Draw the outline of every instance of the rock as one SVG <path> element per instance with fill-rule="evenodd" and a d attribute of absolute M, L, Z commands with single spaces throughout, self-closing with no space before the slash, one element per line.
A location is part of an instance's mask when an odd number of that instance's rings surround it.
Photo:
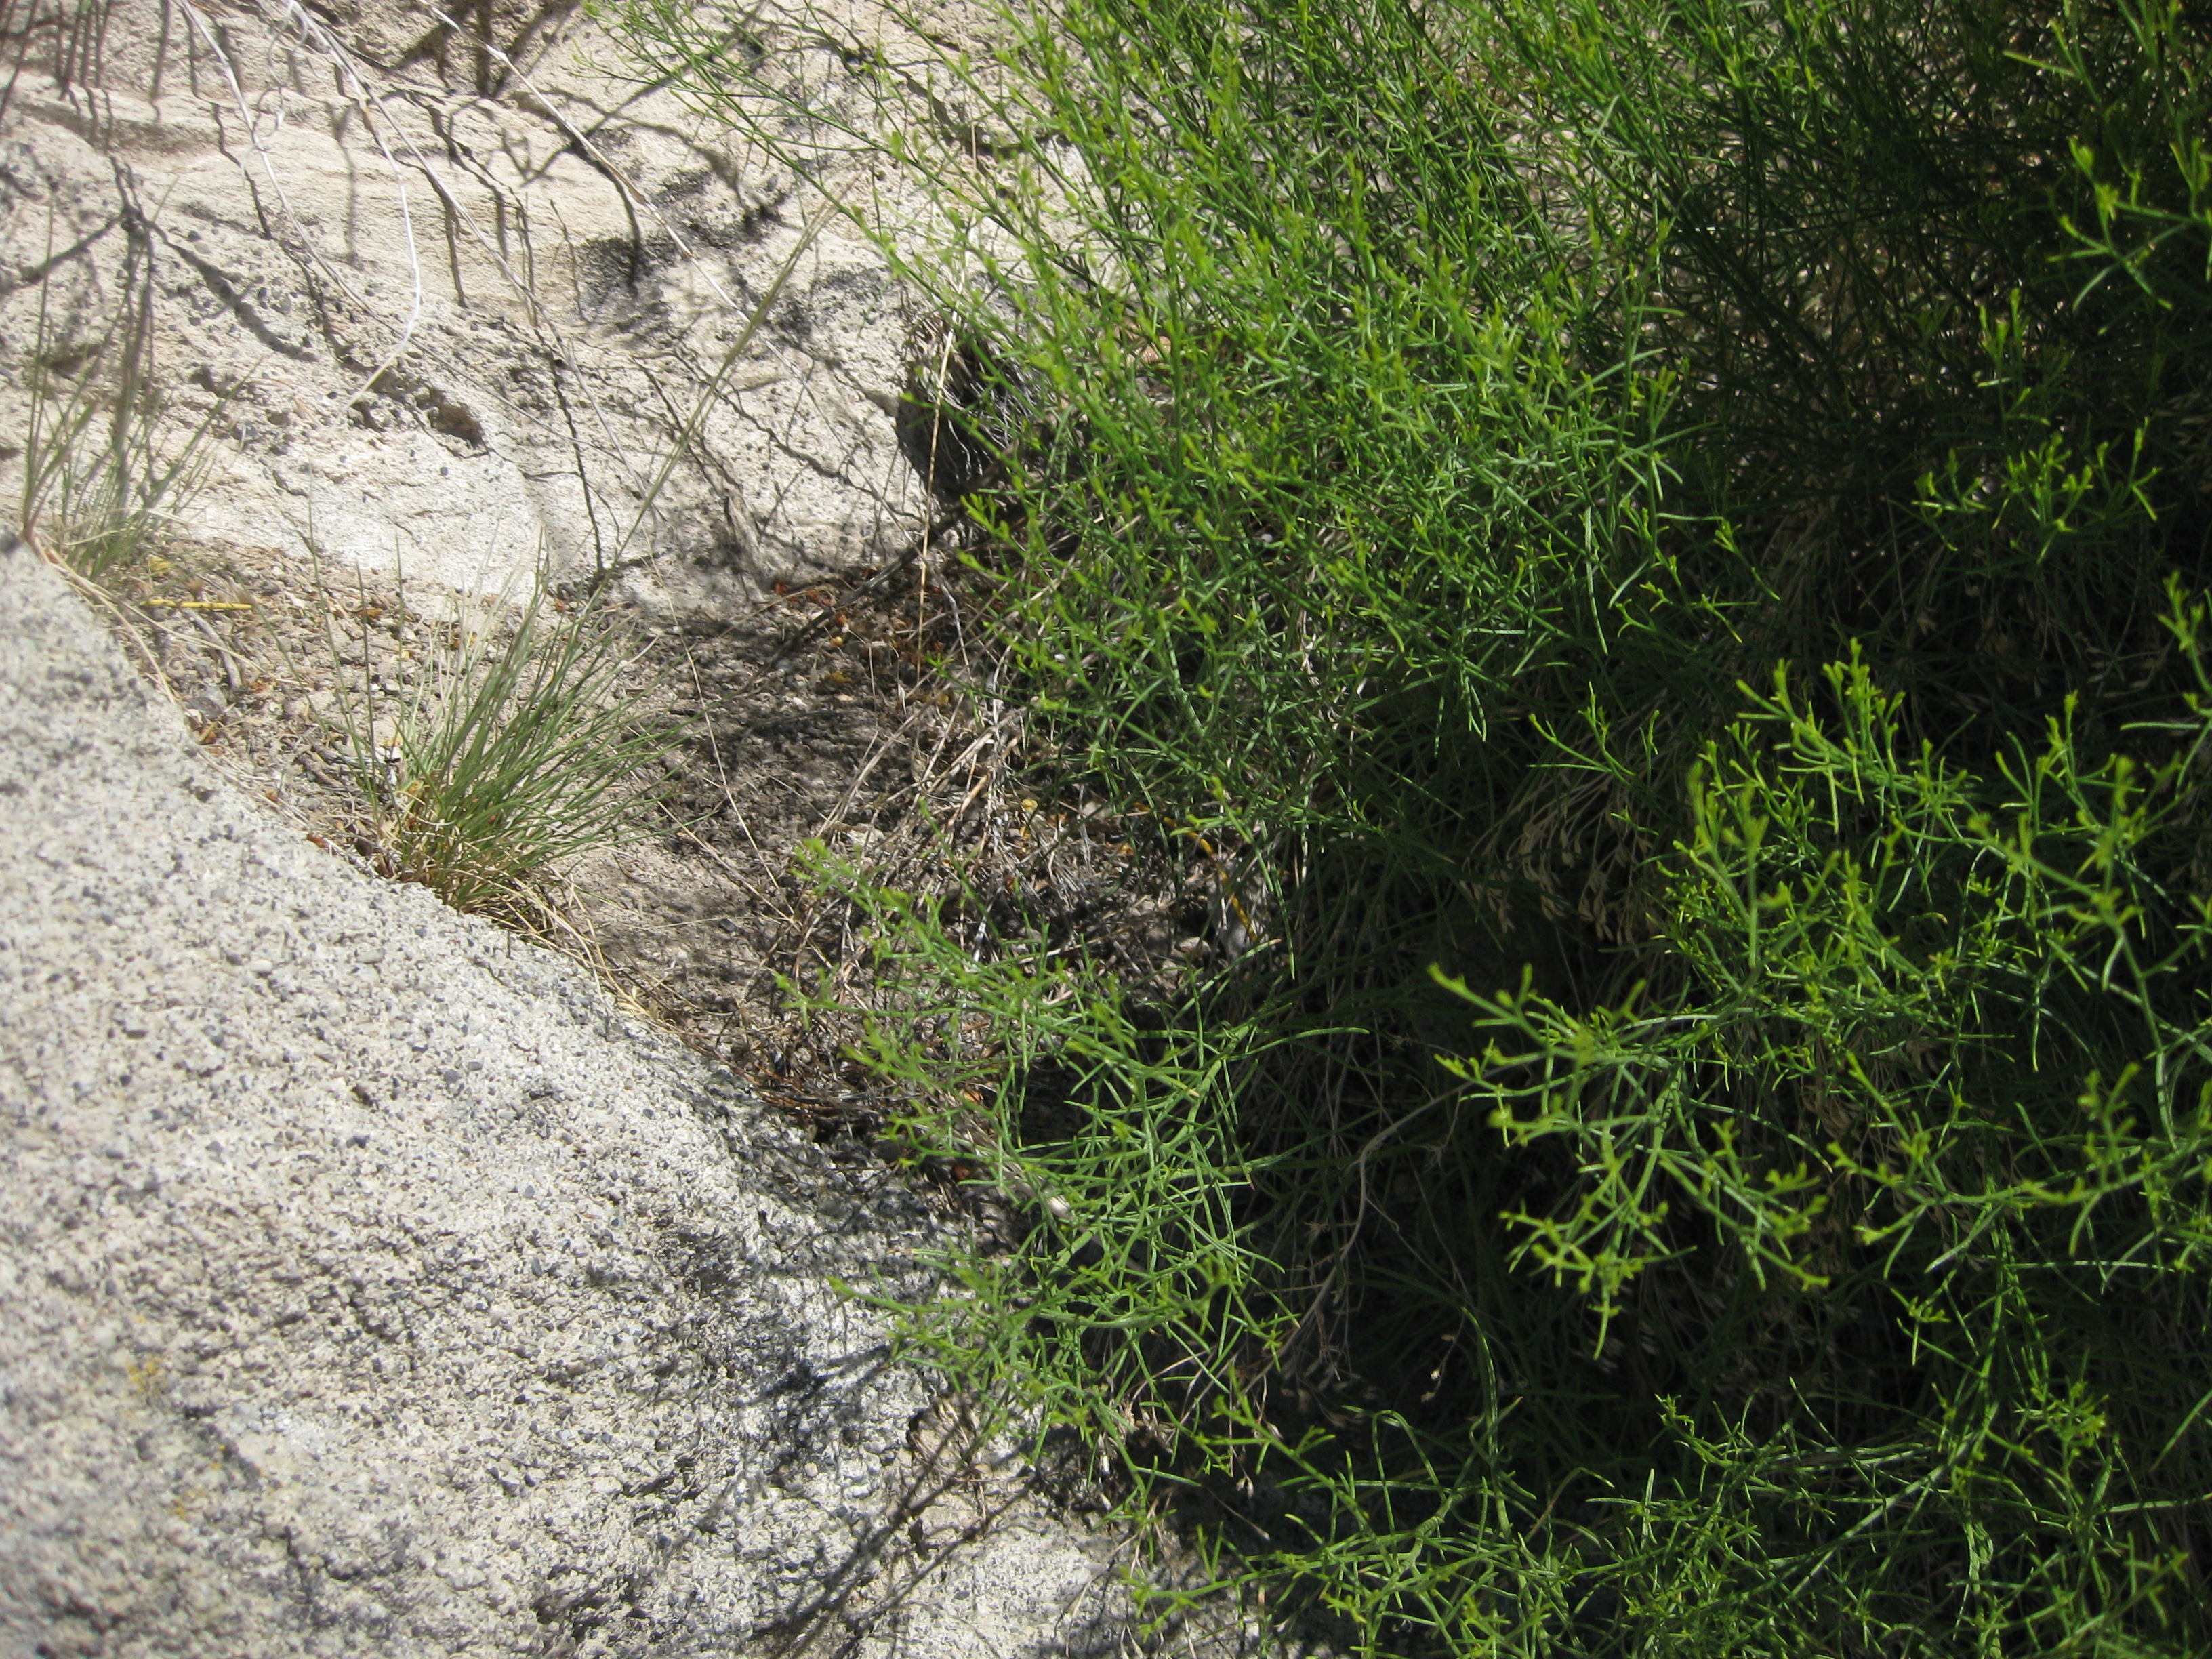
<path fill-rule="evenodd" d="M 1115 1651 L 1131 1628 L 1109 1540 L 1074 1530 L 1022 1496 L 1007 1446 L 996 1474 L 932 1422 L 921 1379 L 890 1362 L 885 1316 L 836 1292 L 834 1277 L 905 1298 L 933 1293 L 915 1261 L 931 1224 L 884 1170 L 840 1164 L 755 1105 L 734 1079 L 635 1024 L 576 965 L 310 846 L 214 778 L 173 707 L 140 684 L 55 570 L 12 543 L 0 556 L 0 1653 L 52 1656 L 744 1652 L 823 1629 L 840 1652 L 945 1655 Z"/>
<path fill-rule="evenodd" d="M 133 341 L 115 331 L 143 305 L 152 331 L 137 351 L 173 449 L 198 434 L 210 471 L 180 529 L 212 545 L 272 547 L 492 592 L 527 582 L 541 557 L 562 576 L 615 570 L 641 599 L 696 611 L 884 555 L 912 539 L 924 501 L 887 414 L 907 369 L 901 303 L 872 249 L 834 214 L 805 241 L 826 193 L 862 187 L 835 176 L 801 181 L 659 89 L 623 77 L 619 52 L 578 7 L 470 9 L 508 63 L 457 38 L 421 0 L 372 0 L 330 13 L 107 0 L 26 55 L 0 115 L 0 431 L 21 429 L 28 405 L 15 369 L 40 359 L 63 392 L 82 375 L 115 374 Z"/>

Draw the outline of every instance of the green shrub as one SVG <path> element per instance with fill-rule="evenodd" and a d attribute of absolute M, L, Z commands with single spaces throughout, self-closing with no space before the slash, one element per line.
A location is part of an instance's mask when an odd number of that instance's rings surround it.
<path fill-rule="evenodd" d="M 623 15 L 656 65 L 787 153 L 888 141 L 941 217 L 875 226 L 902 276 L 954 320 L 994 391 L 961 416 L 1005 461 L 1005 485 L 970 501 L 1008 666 L 1069 763 L 1243 862 L 1271 936 L 1146 1010 L 1052 951 L 867 889 L 913 1018 L 879 1022 L 872 1062 L 909 1091 L 916 1144 L 965 1146 L 1037 1221 L 925 1335 L 1115 1451 L 1141 1506 L 1181 1489 L 1240 1547 L 1223 1572 L 1297 1584 L 1370 1652 L 2190 1652 L 2212 1644 L 2208 1328 L 2203 613 L 2211 528 L 2212 39 L 2177 5 L 1956 1 L 1075 0 L 1010 18 L 990 59 L 847 55 L 882 103 L 808 101 L 679 14 L 641 1 Z M 1079 1126 L 1039 1138 L 1046 1096 Z"/>

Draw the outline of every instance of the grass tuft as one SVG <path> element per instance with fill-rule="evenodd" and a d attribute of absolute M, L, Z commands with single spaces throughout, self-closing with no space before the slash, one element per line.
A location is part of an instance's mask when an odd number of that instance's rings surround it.
<path fill-rule="evenodd" d="M 15 516 L 18 532 L 89 581 L 100 582 L 160 544 L 204 481 L 209 454 L 204 446 L 219 409 L 179 441 L 167 431 L 167 407 L 149 372 L 149 331 L 143 307 L 125 307 L 118 319 L 94 338 L 66 338 L 51 313 L 52 285 L 42 280 L 32 349 L 22 368 L 28 398 Z"/>
<path fill-rule="evenodd" d="M 333 709 L 352 752 L 389 874 L 427 885 L 455 908 L 528 921 L 541 908 L 530 884 L 563 860 L 625 840 L 663 785 L 659 764 L 683 741 L 682 726 L 641 708 L 635 661 L 594 599 L 571 605 L 553 596 L 542 578 L 511 617 L 495 604 L 459 602 L 443 620 L 410 623 L 404 599 L 394 619 L 365 601 L 349 614 L 362 633 L 355 653 L 367 665 L 370 629 L 392 624 L 410 633 L 411 670 L 405 682 L 387 687 L 369 676 L 356 690 L 342 674 Z M 343 664 L 349 653 L 337 619 L 328 620 L 331 657 Z"/>

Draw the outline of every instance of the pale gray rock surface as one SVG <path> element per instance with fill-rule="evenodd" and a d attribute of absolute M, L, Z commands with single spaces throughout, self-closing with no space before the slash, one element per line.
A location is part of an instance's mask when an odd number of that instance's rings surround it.
<path fill-rule="evenodd" d="M 842 1166 L 751 1104 L 732 1078 L 637 1026 L 576 966 L 307 844 L 214 778 L 175 711 L 141 684 L 54 569 L 14 546 L 0 556 L 0 1653 L 7 1656 L 835 1652 L 943 1656 L 1114 1652 L 1131 1638 L 1112 1552 L 971 1463 L 921 1465 L 937 1437 L 920 1379 L 889 1364 L 884 1316 L 836 1292 L 835 1276 L 910 1297 L 931 1291 L 914 1262 L 930 1224 L 886 1176 Z"/>
<path fill-rule="evenodd" d="M 914 538 L 923 503 L 886 411 L 902 383 L 908 318 L 872 248 L 835 215 L 806 230 L 830 196 L 860 200 L 879 185 L 865 173 L 802 179 L 625 70 L 618 48 L 574 3 L 467 7 L 507 63 L 451 32 L 425 0 L 358 0 L 310 9 L 281 0 L 179 6 L 163 0 L 33 0 L 0 112 L 0 432 L 21 428 L 28 407 L 19 370 L 43 358 L 60 388 L 116 365 L 87 355 L 131 314 L 151 319 L 148 365 L 173 447 L 204 427 L 210 478 L 184 515 L 183 534 L 214 547 L 264 547 L 493 592 L 528 580 L 541 557 L 564 578 L 613 569 L 640 601 L 698 609 L 896 553 Z"/>

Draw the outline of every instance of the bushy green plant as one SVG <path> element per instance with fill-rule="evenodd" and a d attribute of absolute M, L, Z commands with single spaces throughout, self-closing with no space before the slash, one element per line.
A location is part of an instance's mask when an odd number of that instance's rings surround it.
<path fill-rule="evenodd" d="M 1073 1252 L 1050 1224 L 982 1267 L 964 1312 L 998 1376 L 1117 1450 L 1137 1496 L 1201 1492 L 1253 1573 L 1300 1583 L 1370 1652 L 2191 1652 L 2209 1645 L 2207 1330 L 2203 611 L 2212 503 L 2212 39 L 2177 5 L 1960 0 L 1072 0 L 1008 17 L 988 57 L 846 55 L 882 100 L 825 100 L 729 54 L 698 17 L 637 1 L 632 38 L 698 98 L 788 150 L 889 143 L 941 216 L 876 226 L 900 274 L 953 320 L 987 381 L 968 416 L 1006 482 L 970 502 L 1011 675 L 1073 765 L 1258 870 L 1272 936 L 1133 1024 L 1114 987 L 1036 969 L 1057 945 L 900 913 L 917 1020 L 875 1062 L 913 1081 L 918 1124 L 1008 1186 L 1122 1218 Z M 1146 1224 L 1086 1188 L 1220 1194 Z M 1025 1133 L 1040 1092 L 1070 1098 L 1092 1136 Z M 981 1051 L 1003 1069 L 950 1097 L 926 1077 Z"/>
<path fill-rule="evenodd" d="M 2212 1243 L 2212 1067 L 2203 1005 L 2212 910 L 2200 889 L 2211 706 L 2198 695 L 2101 757 L 2085 754 L 2069 707 L 1977 775 L 1902 734 L 1904 708 L 1857 659 L 1826 671 L 1818 714 L 1783 675 L 1692 769 L 1689 831 L 1668 858 L 1659 922 L 1682 988 L 1578 1010 L 1538 994 L 1474 995 L 1492 1040 L 1462 1071 L 1510 1147 L 1562 1149 L 1564 1189 L 1508 1212 L 1512 1261 L 1572 1285 L 1662 1382 L 1653 1427 L 1729 1492 L 1720 1510 L 1763 1555 L 1705 1566 L 1694 1618 L 1778 1637 L 1794 1630 L 1847 1649 L 1959 1641 L 2091 1646 L 2099 1629 L 2165 1631 L 2185 1650 L 2202 1618 L 2197 1557 L 2212 1451 L 2196 1419 L 2207 1402 L 2207 1252 Z M 2207 611 L 2197 603 L 2170 619 L 2195 675 Z M 1623 1617 L 1663 1601 L 1668 1587 L 1627 1569 Z M 1786 1624 L 1761 1605 L 1778 1572 L 1793 1590 Z M 1682 1634 L 1670 1612 L 1651 1631 Z"/>
<path fill-rule="evenodd" d="M 1243 1352 L 1255 1348 L 1273 1311 L 1248 1293 L 1263 1267 L 1237 1212 L 1254 1170 L 1234 1132 L 1237 1079 L 1254 1059 L 1249 1024 L 1213 1030 L 1202 1017 L 1170 1022 L 1134 1006 L 1112 981 L 1045 951 L 981 957 L 963 946 L 945 908 L 871 884 L 858 869 L 823 854 L 814 866 L 817 878 L 860 901 L 872 928 L 876 983 L 893 1012 L 872 1016 L 854 1055 L 903 1096 L 908 1105 L 891 1131 L 918 1151 L 957 1150 L 973 1178 L 1015 1193 L 1028 1215 L 1018 1249 L 1001 1255 L 957 1255 L 947 1264 L 965 1293 L 955 1321 L 925 1318 L 908 1333 L 943 1364 L 963 1373 L 1018 1376 L 1047 1420 L 1115 1442 L 1136 1435 L 1169 1444 L 1190 1411 L 1232 1387 Z"/>

